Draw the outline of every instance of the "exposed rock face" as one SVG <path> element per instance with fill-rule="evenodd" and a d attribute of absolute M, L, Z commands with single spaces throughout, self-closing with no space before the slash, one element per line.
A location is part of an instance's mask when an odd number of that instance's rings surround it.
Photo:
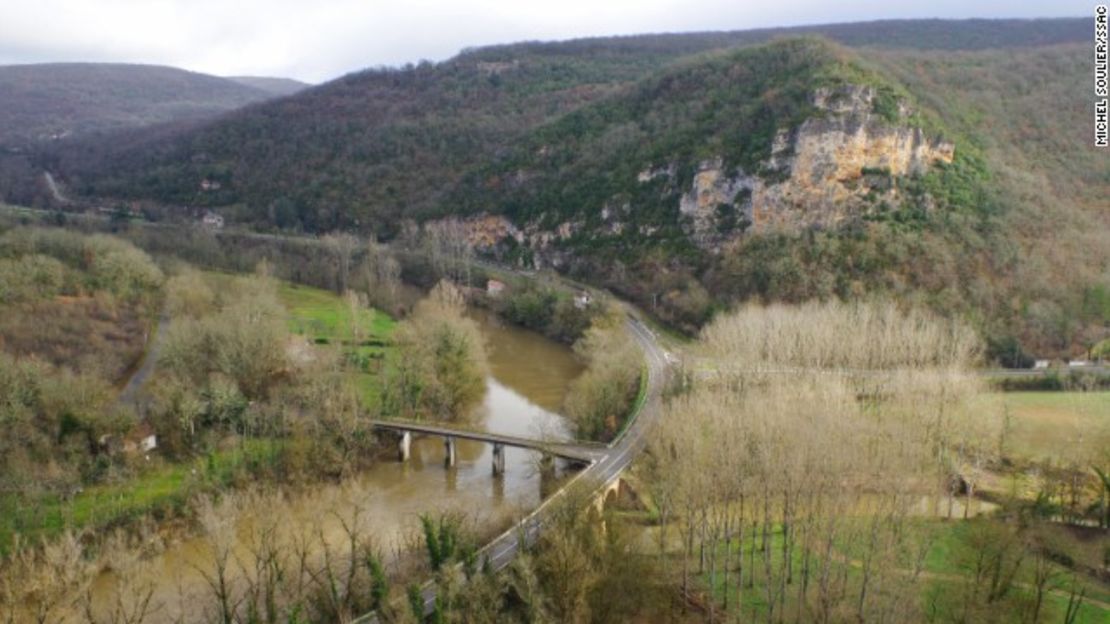
<path fill-rule="evenodd" d="M 500 242 L 508 238 L 512 238 L 519 242 L 523 242 L 523 235 L 513 223 L 503 216 L 483 214 L 466 219 L 462 222 L 466 235 L 468 243 L 475 248 L 483 251 L 491 249 Z"/>
<path fill-rule="evenodd" d="M 451 237 L 461 237 L 472 248 L 482 253 L 496 254 L 504 250 L 504 244 L 512 240 L 537 252 L 534 258 L 535 268 L 541 268 L 545 265 L 560 267 L 569 255 L 556 249 L 556 244 L 571 238 L 583 228 L 582 222 L 572 221 L 561 222 L 554 230 L 544 230 L 533 224 L 528 224 L 521 228 L 504 216 L 483 213 L 460 219 L 452 217 L 430 221 L 425 224 L 425 230 L 437 230 L 443 235 Z M 620 223 L 610 224 L 609 229 L 619 234 Z"/>
<path fill-rule="evenodd" d="M 903 103 L 885 116 L 876 112 L 876 91 L 870 86 L 849 86 L 836 89 L 817 89 L 812 95 L 812 104 L 819 112 L 795 128 L 781 128 L 772 141 L 770 155 L 752 172 L 727 167 L 721 157 L 700 161 L 690 186 L 681 190 L 677 208 L 686 234 L 701 248 L 715 252 L 747 231 L 796 230 L 815 227 L 833 227 L 851 216 L 862 214 L 883 201 L 895 206 L 899 201 L 895 178 L 920 174 L 937 162 L 951 162 L 954 156 L 954 144 L 929 138 L 907 121 L 910 112 Z M 535 263 L 559 267 L 570 258 L 562 243 L 581 234 L 591 237 L 620 236 L 628 229 L 622 219 L 637 210 L 628 201 L 616 199 L 596 208 L 602 224 L 596 231 L 584 231 L 586 221 L 565 221 L 554 227 L 540 228 L 538 222 L 515 224 L 504 216 L 484 215 L 469 217 L 460 223 L 470 243 L 480 251 L 493 251 L 510 238 L 532 250 Z M 659 184 L 673 193 L 676 189 L 679 165 L 673 162 L 658 166 L 649 166 L 637 173 L 638 184 Z M 642 223 L 635 229 L 641 236 L 653 236 L 661 227 Z M 528 184 L 527 176 L 519 171 L 513 184 Z"/>
<path fill-rule="evenodd" d="M 751 202 L 743 202 L 741 206 L 735 205 L 741 191 L 750 191 L 758 185 L 759 181 L 737 170 L 732 176 L 725 173 L 721 159 L 701 162 L 694 177 L 692 188 L 680 198 L 679 212 L 690 221 L 689 231 L 696 243 L 702 246 L 711 246 L 722 237 L 720 218 L 721 213 L 730 210 L 738 210 L 750 218 Z"/>
<path fill-rule="evenodd" d="M 927 139 L 920 129 L 889 123 L 874 111 L 875 91 L 869 87 L 853 86 L 835 90 L 819 89 L 813 95 L 813 105 L 824 114 L 809 119 L 795 130 L 780 130 L 773 142 L 771 155 L 762 165 L 760 175 L 750 175 L 741 170 L 725 171 L 719 159 L 701 163 L 690 190 L 681 198 L 679 211 L 688 221 L 688 232 L 701 247 L 714 247 L 733 232 L 721 232 L 720 216 L 732 210 L 741 213 L 740 223 L 750 224 L 754 231 L 834 226 L 849 216 L 867 209 L 875 199 L 897 202 L 896 190 L 882 179 L 923 173 L 935 162 L 951 162 L 955 153 L 953 143 Z M 898 116 L 903 119 L 909 112 L 901 105 Z"/>

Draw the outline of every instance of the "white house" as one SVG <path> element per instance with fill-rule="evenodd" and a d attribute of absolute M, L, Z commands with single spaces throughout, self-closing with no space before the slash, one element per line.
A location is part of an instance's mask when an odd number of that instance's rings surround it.
<path fill-rule="evenodd" d="M 224 218 L 220 215 L 211 211 L 207 211 L 202 220 L 203 225 L 216 229 L 220 229 L 224 227 Z"/>

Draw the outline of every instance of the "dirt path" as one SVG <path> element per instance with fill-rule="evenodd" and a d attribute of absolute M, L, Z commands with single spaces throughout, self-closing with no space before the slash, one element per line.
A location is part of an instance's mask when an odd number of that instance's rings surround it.
<path fill-rule="evenodd" d="M 154 369 L 159 355 L 169 321 L 168 311 L 163 308 L 152 336 L 148 342 L 147 348 L 139 365 L 128 380 L 117 400 L 120 405 L 136 405 L 136 400 L 143 385 Z"/>
<path fill-rule="evenodd" d="M 69 199 L 64 196 L 54 178 L 50 172 L 44 172 L 43 176 L 48 187 L 54 199 L 60 203 L 65 204 L 69 203 Z"/>

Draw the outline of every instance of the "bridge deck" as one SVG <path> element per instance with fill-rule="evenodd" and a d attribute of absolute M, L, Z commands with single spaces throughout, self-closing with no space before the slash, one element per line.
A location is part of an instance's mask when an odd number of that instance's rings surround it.
<path fill-rule="evenodd" d="M 375 420 L 370 423 L 374 428 L 399 432 L 406 432 L 427 434 L 492 443 L 544 452 L 557 457 L 585 463 L 591 463 L 600 459 L 607 454 L 608 448 L 603 445 L 593 446 L 585 444 L 570 442 L 544 441 L 479 431 L 460 429 L 424 423 L 404 421 L 387 421 Z"/>

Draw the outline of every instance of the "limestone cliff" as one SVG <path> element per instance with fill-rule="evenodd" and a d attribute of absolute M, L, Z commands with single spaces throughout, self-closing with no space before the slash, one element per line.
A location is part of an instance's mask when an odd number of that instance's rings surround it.
<path fill-rule="evenodd" d="M 720 158 L 701 162 L 692 184 L 680 201 L 679 210 L 695 243 L 709 248 L 736 234 L 734 227 L 722 227 L 721 217 L 736 213 L 733 218 L 741 230 L 797 229 L 832 226 L 881 202 L 897 202 L 897 186 L 890 184 L 890 178 L 923 173 L 935 162 L 951 162 L 954 155 L 954 144 L 926 137 L 921 129 L 904 124 L 911 111 L 899 103 L 896 120 L 890 121 L 875 111 L 876 92 L 872 87 L 850 86 L 834 90 L 818 89 L 811 100 L 817 113 L 794 129 L 782 128 L 775 137 L 769 158 L 754 173 L 725 169 Z M 651 179 L 642 172 L 639 180 Z"/>
<path fill-rule="evenodd" d="M 642 188 L 659 188 L 660 198 L 678 198 L 675 210 L 684 233 L 700 248 L 714 252 L 748 232 L 834 227 L 849 217 L 863 214 L 883 204 L 895 205 L 900 201 L 897 178 L 924 173 L 936 163 L 953 161 L 954 144 L 929 137 L 911 123 L 912 113 L 905 104 L 887 97 L 882 112 L 877 111 L 877 93 L 874 87 L 851 85 L 832 89 L 816 89 L 811 95 L 812 114 L 797 126 L 780 128 L 774 137 L 767 157 L 750 171 L 726 164 L 723 156 L 697 162 L 691 182 L 680 188 L 681 162 L 654 163 L 637 172 L 634 183 Z M 603 239 L 623 236 L 631 224 L 639 236 L 651 238 L 662 224 L 632 222 L 638 205 L 616 195 L 608 202 L 578 213 L 575 218 L 541 228 L 541 218 L 516 223 L 505 217 L 481 214 L 463 221 L 469 242 L 481 251 L 494 251 L 511 242 L 534 251 L 533 262 L 559 267 L 566 259 L 567 245 L 574 239 Z M 518 185 L 530 184 L 526 175 L 518 173 Z"/>

